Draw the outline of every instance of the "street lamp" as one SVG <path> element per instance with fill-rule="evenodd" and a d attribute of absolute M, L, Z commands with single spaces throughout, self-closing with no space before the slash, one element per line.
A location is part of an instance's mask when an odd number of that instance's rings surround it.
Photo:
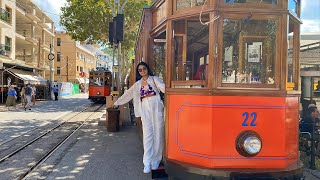
<path fill-rule="evenodd" d="M 2 94 L 2 101 L 1 101 L 3 104 L 3 98 L 4 84 L 4 80 L 3 82 L 4 76 L 4 72 L 5 72 L 16 67 L 17 66 L 13 66 L 13 67 L 6 69 L 4 66 L 4 70 L 2 72 L 2 77 L 1 75 L 2 79 L 1 77 L 2 84 L 1 82 L 2 86 L 2 92 L 1 90 Z"/>

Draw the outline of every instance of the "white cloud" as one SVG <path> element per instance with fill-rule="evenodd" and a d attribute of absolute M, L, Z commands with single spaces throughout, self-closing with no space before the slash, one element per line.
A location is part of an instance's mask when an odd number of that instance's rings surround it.
<path fill-rule="evenodd" d="M 304 12 L 307 5 L 307 2 L 306 1 L 302 1 L 301 4 L 301 11 Z"/>
<path fill-rule="evenodd" d="M 66 0 L 54 0 L 56 1 L 48 0 L 35 0 L 33 1 L 41 7 L 41 8 L 45 8 L 45 9 L 53 11 L 52 13 L 55 13 L 59 14 L 60 12 L 60 8 L 63 7 L 66 2 Z"/>
<path fill-rule="evenodd" d="M 61 11 L 60 12 L 61 7 L 65 6 L 66 0 L 53 0 L 55 1 L 49 0 L 34 0 L 34 3 L 38 5 L 46 14 L 54 20 L 56 28 L 60 30 L 63 28 L 60 26 L 59 25 L 60 17 L 59 15 Z"/>
<path fill-rule="evenodd" d="M 301 31 L 304 32 L 320 32 L 320 10 L 319 12 L 320 5 L 320 1 L 318 0 L 304 0 L 302 1 L 301 2 L 301 18 L 303 23 L 301 26 Z"/>
<path fill-rule="evenodd" d="M 304 32 L 320 32 L 320 21 L 307 19 L 305 20 L 303 20 L 303 24 L 301 26 L 301 31 Z"/>

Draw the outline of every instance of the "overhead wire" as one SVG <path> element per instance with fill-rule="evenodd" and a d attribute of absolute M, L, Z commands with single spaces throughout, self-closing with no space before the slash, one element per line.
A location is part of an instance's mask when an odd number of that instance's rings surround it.
<path fill-rule="evenodd" d="M 218 19 L 219 19 L 220 15 L 216 16 L 213 16 L 215 17 L 211 20 L 207 22 L 203 23 L 202 20 L 202 14 L 204 7 L 207 2 L 207 0 L 205 0 L 205 1 L 202 5 L 201 12 L 200 10 L 199 20 L 202 25 L 208 25 L 212 22 L 213 22 Z"/>

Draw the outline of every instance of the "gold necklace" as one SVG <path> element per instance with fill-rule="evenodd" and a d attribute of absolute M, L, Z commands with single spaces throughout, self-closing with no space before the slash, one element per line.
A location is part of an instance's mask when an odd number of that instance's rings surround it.
<path fill-rule="evenodd" d="M 145 80 L 142 78 L 143 83 L 144 82 L 147 82 L 148 78 Z"/>

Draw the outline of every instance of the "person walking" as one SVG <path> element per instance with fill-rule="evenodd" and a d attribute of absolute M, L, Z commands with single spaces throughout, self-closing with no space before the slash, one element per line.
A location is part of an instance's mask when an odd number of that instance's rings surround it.
<path fill-rule="evenodd" d="M 10 107 L 9 109 L 10 106 L 14 106 L 15 108 L 15 110 L 17 110 L 16 105 L 17 96 L 17 92 L 16 91 L 12 85 L 9 86 L 8 94 L 6 102 L 6 105 L 8 108 L 8 111 L 10 111 Z"/>
<path fill-rule="evenodd" d="M 21 102 L 23 107 L 25 107 L 26 103 L 25 92 L 25 87 L 23 84 L 20 90 Z"/>
<path fill-rule="evenodd" d="M 26 109 L 32 110 L 31 109 L 31 105 L 32 105 L 31 101 L 32 95 L 32 87 L 31 89 L 30 84 L 26 84 L 28 85 L 25 87 L 25 96 L 27 104 L 24 106 L 24 110 L 26 111 Z"/>
<path fill-rule="evenodd" d="M 32 87 L 32 99 L 33 105 L 35 105 L 36 99 L 36 88 L 34 84 Z"/>
<path fill-rule="evenodd" d="M 58 90 L 58 85 L 54 85 L 53 90 L 54 95 L 55 97 L 55 101 L 58 101 L 58 94 L 59 88 Z"/>
<path fill-rule="evenodd" d="M 149 67 L 145 62 L 140 62 L 136 68 L 136 75 L 137 73 L 136 81 L 114 104 L 114 106 L 122 105 L 128 102 L 133 98 L 135 117 L 141 117 L 143 133 L 143 144 L 144 150 L 143 161 L 144 167 L 143 172 L 148 173 L 152 170 L 158 169 L 160 161 L 162 160 L 163 145 L 164 139 L 164 106 L 160 96 L 160 91 L 164 93 L 165 91 L 165 84 L 156 76 L 154 76 Z"/>

